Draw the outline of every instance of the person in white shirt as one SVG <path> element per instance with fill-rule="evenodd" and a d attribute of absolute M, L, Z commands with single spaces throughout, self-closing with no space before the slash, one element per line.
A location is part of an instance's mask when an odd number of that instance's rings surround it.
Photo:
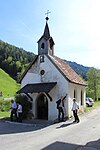
<path fill-rule="evenodd" d="M 20 102 L 18 102 L 18 106 L 17 111 L 18 122 L 22 122 L 22 106 Z"/>
<path fill-rule="evenodd" d="M 11 108 L 11 113 L 10 118 L 12 122 L 14 120 L 13 116 L 14 117 L 15 114 L 16 120 L 17 122 L 17 105 L 15 101 L 13 100 L 11 100 L 12 105 Z"/>
<path fill-rule="evenodd" d="M 72 107 L 73 115 L 75 120 L 72 122 L 77 122 L 78 124 L 80 120 L 79 119 L 77 112 L 79 108 L 78 102 L 77 104 L 75 97 L 74 99 L 73 97 L 73 103 Z"/>

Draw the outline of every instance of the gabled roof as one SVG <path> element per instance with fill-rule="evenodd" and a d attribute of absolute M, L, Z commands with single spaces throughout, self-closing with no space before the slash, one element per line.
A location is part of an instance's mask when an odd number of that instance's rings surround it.
<path fill-rule="evenodd" d="M 67 77 L 67 81 L 68 79 L 70 83 L 71 82 L 77 84 L 86 86 L 86 82 L 71 68 L 68 64 L 58 57 L 57 56 L 53 56 L 47 55 L 47 56 L 53 63 L 63 75 L 66 79 Z"/>
<path fill-rule="evenodd" d="M 56 56 L 46 55 L 48 58 L 55 66 L 64 77 L 70 82 L 77 84 L 86 86 L 86 84 L 84 80 L 71 68 L 68 64 L 58 57 Z M 20 80 L 20 83 L 21 81 L 24 77 L 33 64 L 35 63 L 38 57 L 38 54 L 30 64 L 23 74 Z"/>

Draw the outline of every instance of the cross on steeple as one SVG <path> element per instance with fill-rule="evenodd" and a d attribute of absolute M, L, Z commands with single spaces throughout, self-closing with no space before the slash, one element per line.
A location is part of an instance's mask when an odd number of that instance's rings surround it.
<path fill-rule="evenodd" d="M 49 19 L 48 14 L 51 13 L 48 9 L 47 11 L 48 12 L 44 14 L 48 16 L 45 18 L 47 22 Z"/>
<path fill-rule="evenodd" d="M 55 44 L 52 37 L 51 38 L 48 24 L 49 17 L 48 19 L 48 14 L 52 12 L 48 12 L 50 11 L 48 9 L 46 13 L 45 12 L 46 18 L 45 17 L 46 21 L 43 35 L 41 37 L 38 41 L 38 55 L 52 55 L 53 57 L 54 53 L 54 44 Z"/>

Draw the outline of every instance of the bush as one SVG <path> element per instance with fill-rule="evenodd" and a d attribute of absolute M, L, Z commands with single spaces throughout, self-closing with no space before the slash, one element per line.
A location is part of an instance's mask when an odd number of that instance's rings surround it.
<path fill-rule="evenodd" d="M 11 102 L 8 100 L 0 100 L 0 111 L 9 111 L 11 106 Z"/>
<path fill-rule="evenodd" d="M 16 94 L 15 99 L 16 103 L 20 102 L 22 106 L 23 112 L 23 117 L 24 119 L 27 118 L 27 115 L 29 111 L 32 107 L 32 105 L 28 100 L 28 98 L 24 95 L 19 95 L 21 94 L 17 95 Z"/>

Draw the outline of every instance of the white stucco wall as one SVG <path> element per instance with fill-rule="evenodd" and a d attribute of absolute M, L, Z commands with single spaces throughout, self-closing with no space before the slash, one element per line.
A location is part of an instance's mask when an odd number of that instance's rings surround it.
<path fill-rule="evenodd" d="M 49 113 L 48 119 L 51 120 L 55 120 L 53 119 L 57 118 L 58 113 L 56 107 L 56 102 L 62 95 L 65 96 L 68 91 L 68 83 L 67 81 L 57 69 L 47 57 L 45 55 L 44 60 L 43 64 L 42 62 L 41 64 L 39 58 L 37 61 L 31 68 L 27 73 L 23 79 L 22 82 L 22 87 L 29 83 L 33 83 L 50 82 L 57 82 L 57 84 L 49 93 L 49 94 L 53 99 L 52 103 L 48 98 L 48 115 Z M 33 100 L 33 112 L 35 115 L 36 117 L 36 108 L 34 108 L 36 104 L 35 105 L 35 100 L 38 95 L 38 93 L 32 94 Z M 66 111 L 64 112 L 68 112 L 67 103 L 67 97 L 65 101 L 65 105 Z M 40 72 L 41 70 L 45 70 L 45 74 L 42 76 L 41 77 Z"/>
<path fill-rule="evenodd" d="M 71 83 L 69 83 L 68 90 L 68 94 L 69 92 L 68 96 L 69 102 L 68 100 L 69 103 L 68 104 L 69 112 L 68 113 L 70 117 L 72 114 L 72 110 L 71 112 L 72 106 L 74 95 L 74 91 L 75 89 L 76 96 L 76 100 L 78 103 L 80 108 L 85 107 L 85 94 L 86 94 L 85 90 L 85 86 L 80 85 Z M 83 105 L 81 105 L 81 92 L 82 90 L 82 95 Z"/>
<path fill-rule="evenodd" d="M 46 56 L 45 57 L 44 59 L 45 63 L 40 63 L 40 70 L 45 70 L 45 74 L 41 77 L 41 81 L 44 82 L 57 82 L 57 85 L 51 90 L 49 94 L 50 94 L 50 95 L 53 99 L 53 100 L 51 103 L 49 99 L 49 114 L 48 112 L 49 116 L 48 115 L 49 120 L 51 120 L 57 118 L 58 114 L 58 112 L 56 108 L 56 101 L 62 96 L 60 95 L 64 95 L 65 96 L 68 90 L 68 83 L 67 81 L 58 70 Z M 65 103 L 65 107 L 67 107 L 66 104 L 66 100 Z"/>

